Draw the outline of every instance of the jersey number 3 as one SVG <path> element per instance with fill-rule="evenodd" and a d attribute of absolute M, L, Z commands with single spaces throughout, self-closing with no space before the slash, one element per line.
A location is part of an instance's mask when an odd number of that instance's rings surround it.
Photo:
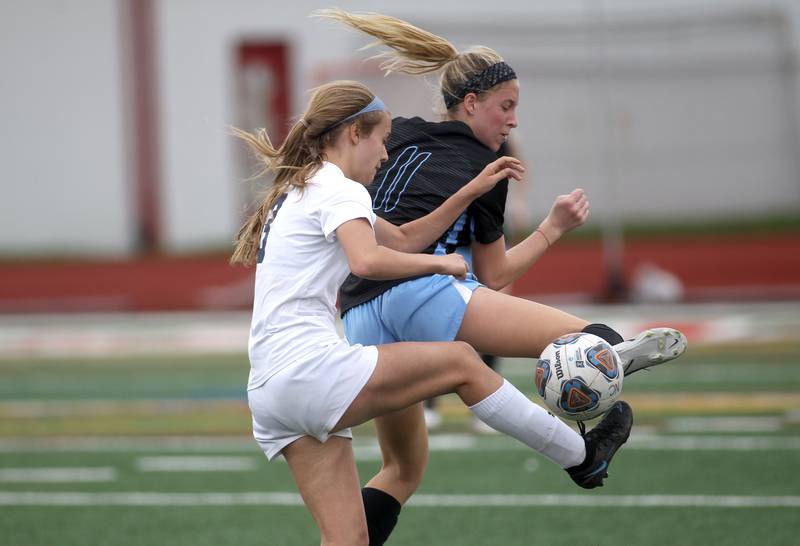
<path fill-rule="evenodd" d="M 270 212 L 264 226 L 261 244 L 260 244 L 257 256 L 257 263 L 259 264 L 263 262 L 265 255 L 265 249 L 271 225 L 275 218 L 278 211 L 284 202 L 288 194 L 282 194 L 275 203 Z"/>

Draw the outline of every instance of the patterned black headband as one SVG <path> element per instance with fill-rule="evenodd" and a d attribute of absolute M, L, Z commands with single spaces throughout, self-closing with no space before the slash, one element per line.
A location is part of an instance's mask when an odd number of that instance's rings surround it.
<path fill-rule="evenodd" d="M 467 94 L 471 92 L 478 93 L 484 92 L 501 83 L 517 78 L 516 74 L 512 68 L 506 63 L 501 61 L 488 67 L 474 75 L 452 93 L 443 92 L 445 105 L 448 110 L 462 101 Z"/>

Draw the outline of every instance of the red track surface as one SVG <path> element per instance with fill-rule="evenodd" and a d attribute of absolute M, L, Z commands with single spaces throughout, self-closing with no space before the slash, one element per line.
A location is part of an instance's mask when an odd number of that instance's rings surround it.
<path fill-rule="evenodd" d="M 624 253 L 624 281 L 629 284 L 633 274 L 640 265 L 651 263 L 676 275 L 683 284 L 688 298 L 712 297 L 715 293 L 722 297 L 747 297 L 780 298 L 790 294 L 800 298 L 800 236 L 792 234 L 779 236 L 666 238 L 626 241 Z M 515 284 L 515 293 L 522 295 L 579 292 L 599 297 L 605 293 L 606 281 L 603 274 L 602 248 L 599 241 L 580 244 L 556 245 L 524 276 Z"/>
<path fill-rule="evenodd" d="M 101 261 L 66 263 L 8 263 L 0 265 L 0 312 L 67 311 L 127 311 L 225 309 L 249 308 L 252 291 L 252 269 L 228 266 L 225 256 L 180 258 L 146 258 L 127 261 Z M 628 282 L 638 266 L 648 262 L 675 274 L 683 283 L 688 299 L 773 299 L 800 298 L 800 235 L 789 234 L 778 236 L 669 238 L 628 241 L 625 248 L 624 277 Z M 600 241 L 557 244 L 514 286 L 515 293 L 528 296 L 574 293 L 590 299 L 602 298 L 606 290 Z"/>

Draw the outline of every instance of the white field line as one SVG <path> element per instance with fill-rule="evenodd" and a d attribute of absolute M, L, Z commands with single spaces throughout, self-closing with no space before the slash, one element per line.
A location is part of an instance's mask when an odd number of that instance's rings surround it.
<path fill-rule="evenodd" d="M 538 506 L 567 507 L 652 507 L 675 508 L 698 507 L 717 508 L 800 507 L 800 496 L 719 496 L 697 495 L 475 495 L 444 495 L 421 494 L 413 496 L 408 505 L 420 507 L 531 507 Z M 59 492 L 0 492 L 0 505 L 11 506 L 227 506 L 250 505 L 303 506 L 300 494 L 289 492 L 211 493 L 156 493 L 146 492 L 108 493 Z"/>
<path fill-rule="evenodd" d="M 720 496 L 698 495 L 607 495 L 603 496 L 581 495 L 422 495 L 413 496 L 410 503 L 412 506 L 445 507 L 474 506 L 499 507 L 556 506 L 605 507 L 715 507 L 720 508 L 787 507 L 800 507 L 800 496 Z"/>
<path fill-rule="evenodd" d="M 171 437 L 167 438 L 151 437 L 139 438 L 121 437 L 97 438 L 86 437 L 82 438 L 42 439 L 0 439 L 0 453 L 77 452 L 120 452 L 143 453 L 161 452 L 186 453 L 245 453 L 260 456 L 260 450 L 253 440 L 216 437 Z M 680 435 L 638 434 L 634 433 L 625 446 L 624 450 L 648 450 L 671 451 L 701 450 L 738 451 L 800 451 L 800 436 Z M 435 434 L 430 436 L 429 447 L 431 452 L 448 451 L 513 451 L 528 449 L 522 444 L 502 435 L 492 436 L 477 436 L 469 434 Z M 381 456 L 376 441 L 372 438 L 358 438 L 353 443 L 356 456 L 362 460 L 372 460 Z"/>
<path fill-rule="evenodd" d="M 0 439 L 0 453 L 37 452 L 130 452 L 134 453 L 151 452 L 172 452 L 189 453 L 193 452 L 214 453 L 261 453 L 253 438 L 203 437 L 171 437 L 78 437 L 48 438 L 14 438 Z"/>
<path fill-rule="evenodd" d="M 147 472 L 208 472 L 231 471 L 252 471 L 258 467 L 258 461 L 253 457 L 215 457 L 193 456 L 155 456 L 151 457 L 142 457 L 137 460 L 137 465 L 140 471 Z"/>
<path fill-rule="evenodd" d="M 107 482 L 116 480 L 116 472 L 114 468 L 108 467 L 82 468 L 59 467 L 59 468 L 32 467 L 28 468 L 6 468 L 0 469 L 0 483 L 66 483 L 89 482 Z"/>

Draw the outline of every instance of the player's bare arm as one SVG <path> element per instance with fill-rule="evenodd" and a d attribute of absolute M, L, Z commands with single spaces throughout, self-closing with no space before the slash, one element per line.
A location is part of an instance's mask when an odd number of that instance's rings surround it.
<path fill-rule="evenodd" d="M 537 229 L 521 242 L 506 251 L 505 238 L 501 236 L 498 240 L 488 244 L 473 242 L 472 248 L 475 273 L 482 283 L 490 288 L 498 290 L 512 283 L 545 253 L 547 249 L 566 233 L 584 224 L 589 216 L 589 201 L 583 189 L 578 188 L 568 194 L 557 197 L 549 213 Z"/>
<path fill-rule="evenodd" d="M 375 229 L 376 237 L 379 243 L 392 249 L 404 252 L 421 252 L 445 232 L 472 201 L 489 191 L 502 179 L 521 180 L 525 170 L 521 162 L 514 157 L 504 156 L 486 166 L 482 172 L 449 198 L 438 208 L 426 216 L 400 226 L 396 226 L 380 217 L 376 220 Z"/>
<path fill-rule="evenodd" d="M 356 219 L 344 223 L 335 232 L 347 257 L 351 271 L 359 277 L 378 280 L 400 278 L 431 274 L 444 274 L 464 278 L 467 272 L 467 264 L 460 255 L 437 256 L 422 254 L 408 254 L 396 251 L 378 244 L 369 223 L 364 219 Z"/>

